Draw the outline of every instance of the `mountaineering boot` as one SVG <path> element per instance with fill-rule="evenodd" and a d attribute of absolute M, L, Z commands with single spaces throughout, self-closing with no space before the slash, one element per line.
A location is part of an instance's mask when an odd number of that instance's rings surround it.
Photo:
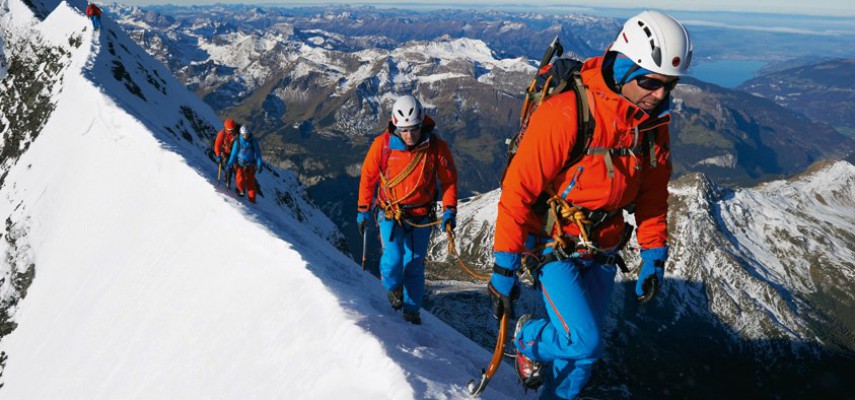
<path fill-rule="evenodd" d="M 515 370 L 519 380 L 526 389 L 537 390 L 543 383 L 542 364 L 529 358 L 523 354 L 517 349 L 515 360 Z M 525 314 L 518 319 L 515 329 L 513 338 L 516 342 L 522 328 L 533 316 L 529 314 Z"/>
<path fill-rule="evenodd" d="M 422 322 L 420 316 L 419 312 L 417 311 L 414 312 L 404 311 L 403 316 L 404 320 L 411 323 L 415 325 L 421 325 Z"/>
<path fill-rule="evenodd" d="M 239 197 L 244 197 L 246 192 L 238 188 L 237 188 L 235 189 L 238 196 Z"/>
<path fill-rule="evenodd" d="M 387 297 L 394 311 L 396 311 L 401 309 L 403 305 L 403 288 L 397 288 L 387 292 Z"/>

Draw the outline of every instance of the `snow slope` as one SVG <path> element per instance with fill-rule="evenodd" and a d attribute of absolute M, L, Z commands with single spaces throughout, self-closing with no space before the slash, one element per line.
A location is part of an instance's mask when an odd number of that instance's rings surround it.
<path fill-rule="evenodd" d="M 0 214 L 8 215 L 16 234 L 17 257 L 35 265 L 35 277 L 24 298 L 12 311 L 17 327 L 0 344 L 7 357 L 0 390 L 4 399 L 107 398 L 371 398 L 465 398 L 468 378 L 476 376 L 489 360 L 488 352 L 427 313 L 422 327 L 411 326 L 390 310 L 380 284 L 330 243 L 335 237 L 329 221 L 291 191 L 285 196 L 283 184 L 297 184 L 289 172 L 270 170 L 260 179 L 266 194 L 255 207 L 216 189 L 215 170 L 203 153 L 204 125 L 217 123 L 214 113 L 188 92 L 120 31 L 108 16 L 95 36 L 82 13 L 84 2 L 57 3 L 43 20 L 21 15 L 31 23 L 33 37 L 42 36 L 47 43 L 66 47 L 72 54 L 52 114 L 40 134 L 10 168 L 0 192 Z M 502 367 L 484 398 L 518 398 L 523 395 L 509 367 Z M 9 241 L 2 241 L 0 250 L 11 255 Z M 71 44 L 76 36 L 83 41 L 79 48 Z M 10 267 L 5 257 L 0 272 Z M 6 0 L 20 8 L 20 0 Z"/>

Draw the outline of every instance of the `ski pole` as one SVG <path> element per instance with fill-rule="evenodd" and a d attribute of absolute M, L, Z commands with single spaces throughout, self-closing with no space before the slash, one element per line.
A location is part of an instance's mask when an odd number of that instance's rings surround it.
<path fill-rule="evenodd" d="M 366 225 L 366 229 L 363 230 L 363 236 L 362 257 L 362 269 L 364 272 L 366 268 L 366 264 L 367 240 L 367 227 Z"/>
<path fill-rule="evenodd" d="M 221 180 L 222 164 L 220 163 L 218 163 L 218 170 L 217 179 L 218 185 L 220 184 Z"/>

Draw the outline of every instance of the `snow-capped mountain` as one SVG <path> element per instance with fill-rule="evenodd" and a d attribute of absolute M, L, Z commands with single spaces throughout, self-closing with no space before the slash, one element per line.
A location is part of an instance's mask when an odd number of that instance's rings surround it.
<path fill-rule="evenodd" d="M 768 182 L 753 188 L 726 190 L 699 174 L 688 175 L 672 183 L 670 203 L 671 256 L 666 274 L 667 283 L 654 304 L 640 311 L 633 297 L 634 277 L 618 274 L 619 283 L 612 304 L 608 353 L 596 393 L 611 398 L 635 398 L 646 392 L 643 387 L 651 376 L 627 366 L 645 363 L 651 349 L 659 349 L 658 358 L 671 364 L 686 365 L 697 355 L 738 358 L 736 370 L 760 368 L 754 377 L 766 395 L 800 396 L 803 390 L 787 384 L 787 379 L 800 373 L 806 376 L 829 375 L 832 381 L 844 377 L 830 370 L 841 366 L 855 366 L 855 320 L 851 319 L 855 303 L 855 166 L 844 161 L 822 165 L 791 179 Z M 486 275 L 491 271 L 494 224 L 499 196 L 498 190 L 466 200 L 459 207 L 456 245 L 465 261 Z M 731 379 L 727 370 L 700 366 L 700 370 L 674 368 L 674 373 L 684 375 L 673 380 L 684 385 L 671 393 L 676 396 L 732 396 L 744 388 L 742 382 L 730 388 L 711 389 L 701 382 L 712 377 Z M 433 276 L 438 279 L 467 279 L 448 252 L 445 238 L 439 235 L 433 239 L 429 258 L 440 262 Z M 523 293 L 522 309 L 534 309 L 538 300 L 534 293 Z M 623 253 L 631 268 L 641 262 L 636 251 L 628 250 Z M 622 383 L 629 385 L 630 397 L 610 391 Z M 459 329 L 476 330 L 473 324 L 459 320 Z M 838 396 L 842 383 L 837 381 L 834 389 L 823 388 Z M 646 351 L 639 353 L 638 337 L 644 337 Z M 445 306 L 436 305 L 435 315 L 444 315 Z M 627 373 L 637 378 L 628 382 Z"/>
<path fill-rule="evenodd" d="M 517 130 L 522 95 L 546 46 L 558 35 L 569 54 L 582 58 L 600 54 L 621 27 L 616 19 L 589 16 L 447 10 L 428 13 L 343 6 L 290 8 L 213 5 L 196 7 L 109 7 L 109 12 L 135 41 L 170 68 L 177 77 L 222 116 L 249 122 L 263 133 L 267 159 L 275 165 L 295 171 L 313 199 L 347 235 L 348 247 L 354 254 L 362 248 L 353 223 L 355 195 L 360 166 L 372 137 L 382 131 L 395 96 L 412 92 L 428 106 L 428 114 L 438 122 L 437 133 L 451 145 L 458 169 L 461 194 L 485 193 L 495 188 L 505 160 L 505 141 Z M 831 127 L 816 123 L 763 99 L 686 78 L 674 93 L 676 121 L 672 133 L 677 175 L 701 171 L 712 179 L 729 184 L 751 182 L 800 172 L 814 160 L 855 156 L 855 141 L 837 134 Z"/>
<path fill-rule="evenodd" d="M 3 399 L 71 398 L 465 398 L 466 384 L 489 360 L 489 353 L 426 312 L 422 327 L 411 326 L 390 309 L 380 284 L 334 246 L 341 236 L 328 219 L 307 201 L 293 173 L 268 167 L 260 177 L 263 195 L 255 206 L 241 201 L 216 186 L 216 168 L 205 153 L 215 126 L 221 124 L 213 112 L 132 41 L 115 23 L 105 17 L 102 30 L 94 32 L 83 14 L 86 2 L 1 0 L 2 37 L 10 67 L 2 82 L 2 184 L 0 188 L 0 212 L 6 217 L 0 245 L 0 317 Z M 484 396 L 500 399 L 523 397 L 510 368 L 501 368 Z"/>

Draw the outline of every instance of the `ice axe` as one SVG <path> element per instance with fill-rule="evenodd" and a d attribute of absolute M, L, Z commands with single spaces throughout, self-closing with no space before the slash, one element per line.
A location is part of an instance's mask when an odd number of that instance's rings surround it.
<path fill-rule="evenodd" d="M 553 57 L 561 57 L 564 51 L 563 47 L 560 43 L 558 35 L 556 36 L 550 44 L 541 60 L 537 70 L 535 72 L 530 84 L 527 92 L 531 92 L 534 91 L 538 78 L 540 75 L 542 70 L 552 61 Z M 521 113 L 521 123 L 529 111 L 533 104 L 533 97 L 527 94 L 524 100 Z M 504 178 L 504 174 L 503 172 L 502 181 Z"/>
<path fill-rule="evenodd" d="M 546 66 L 551 60 L 554 56 L 561 57 L 564 51 L 563 47 L 560 43 L 558 35 L 556 36 L 547 49 L 539 65 L 539 70 Z"/>
<path fill-rule="evenodd" d="M 362 255 L 362 270 L 365 271 L 366 267 L 366 263 L 367 255 L 366 257 L 367 249 L 367 225 L 365 230 L 364 228 L 362 235 L 363 236 Z"/>
<path fill-rule="evenodd" d="M 483 370 L 477 385 L 474 379 L 468 383 L 468 388 L 470 395 L 474 398 L 478 398 L 486 388 L 489 382 L 494 375 L 501 363 L 503 357 L 509 322 L 508 319 L 508 312 L 504 312 L 501 318 L 497 341 L 491 361 L 487 368 Z"/>

